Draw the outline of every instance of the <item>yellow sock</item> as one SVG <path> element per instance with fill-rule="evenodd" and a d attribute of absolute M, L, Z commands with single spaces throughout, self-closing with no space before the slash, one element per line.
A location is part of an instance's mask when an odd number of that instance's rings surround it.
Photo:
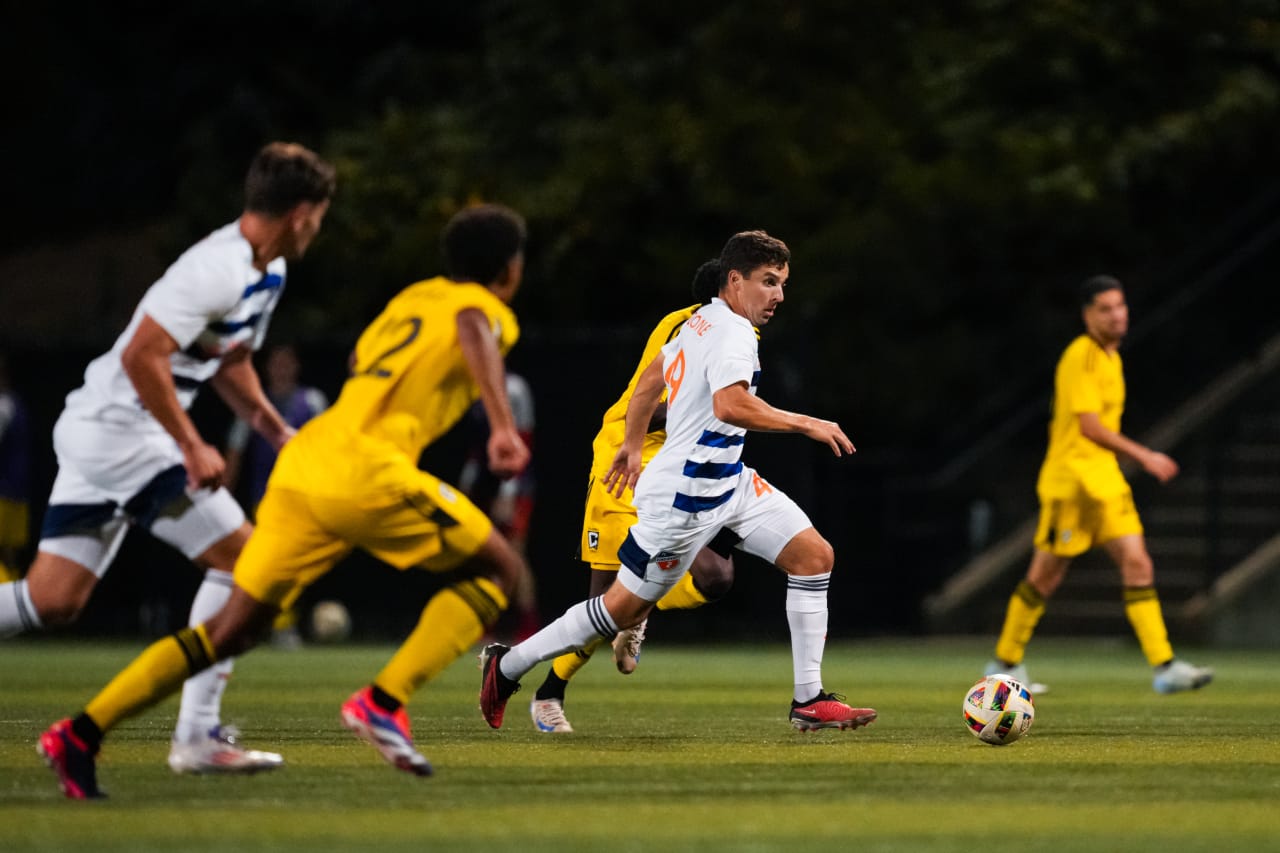
<path fill-rule="evenodd" d="M 569 681 L 587 662 L 593 654 L 605 641 L 600 638 L 596 638 L 586 648 L 562 654 L 553 661 L 552 668 L 556 676 L 565 681 Z"/>
<path fill-rule="evenodd" d="M 690 573 L 686 572 L 679 582 L 673 587 L 658 601 L 656 606 L 660 610 L 683 609 L 695 609 L 710 602 L 697 588 Z"/>
<path fill-rule="evenodd" d="M 9 565 L 2 559 L 0 559 L 0 583 L 9 582 L 20 580 L 22 576 L 17 568 Z"/>
<path fill-rule="evenodd" d="M 1002 630 L 995 649 L 996 658 L 1005 663 L 1012 664 L 1021 663 L 1035 628 L 1045 609 L 1044 599 L 1032 585 L 1024 579 L 1017 586 L 1009 601 Z"/>
<path fill-rule="evenodd" d="M 495 623 L 508 604 L 505 594 L 490 580 L 482 577 L 460 581 L 437 592 L 428 602 L 416 627 L 375 679 L 376 686 L 405 704 L 418 687 L 437 675 L 480 639 L 484 631 Z"/>
<path fill-rule="evenodd" d="M 213 664 L 216 659 L 205 628 L 202 624 L 193 628 L 185 628 L 152 644 L 121 672 L 92 700 L 85 707 L 85 712 L 104 733 L 123 720 L 138 713 L 178 690 L 189 676 Z"/>
<path fill-rule="evenodd" d="M 1174 656 L 1171 645 L 1168 640 L 1166 627 L 1156 591 L 1153 586 L 1124 589 L 1125 613 L 1139 641 L 1142 650 L 1150 665 L 1157 666 L 1172 660 Z"/>

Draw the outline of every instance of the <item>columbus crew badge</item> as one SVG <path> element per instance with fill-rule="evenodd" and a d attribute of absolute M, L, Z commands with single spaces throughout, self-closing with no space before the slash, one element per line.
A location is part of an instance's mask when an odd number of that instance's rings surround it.
<path fill-rule="evenodd" d="M 593 551 L 597 550 L 599 545 L 599 532 L 596 530 L 588 530 L 587 535 L 587 540 L 588 548 Z"/>

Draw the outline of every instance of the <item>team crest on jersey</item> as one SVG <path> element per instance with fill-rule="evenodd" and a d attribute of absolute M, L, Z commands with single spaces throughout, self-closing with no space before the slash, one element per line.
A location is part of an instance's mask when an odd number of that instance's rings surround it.
<path fill-rule="evenodd" d="M 593 551 L 598 550 L 600 538 L 599 532 L 596 530 L 588 530 L 587 535 L 587 540 L 588 548 Z"/>
<path fill-rule="evenodd" d="M 651 558 L 650 562 L 657 565 L 661 571 L 668 571 L 676 567 L 680 563 L 679 556 L 670 552 L 664 551 L 655 555 Z"/>

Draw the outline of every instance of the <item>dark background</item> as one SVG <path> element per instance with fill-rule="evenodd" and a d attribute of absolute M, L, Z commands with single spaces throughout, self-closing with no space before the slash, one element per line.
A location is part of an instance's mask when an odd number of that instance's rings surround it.
<path fill-rule="evenodd" d="M 437 232 L 450 215 L 471 200 L 503 201 L 527 215 L 531 234 L 526 284 L 515 304 L 525 332 L 509 363 L 536 391 L 538 503 L 530 548 L 548 617 L 585 593 L 585 573 L 574 558 L 592 434 L 629 376 L 648 330 L 666 312 L 687 303 L 692 271 L 736 230 L 764 227 L 794 250 L 788 301 L 761 340 L 764 399 L 841 421 L 860 451 L 845 461 L 795 436 L 753 435 L 745 458 L 800 501 L 837 549 L 832 632 L 855 634 L 920 631 L 919 602 L 980 545 L 1034 509 L 1033 472 L 1043 445 L 1053 361 L 1080 326 L 1071 290 L 1082 277 L 1105 270 L 1127 281 L 1135 328 L 1125 352 L 1131 390 L 1126 432 L 1140 430 L 1274 332 L 1276 248 L 1267 231 L 1280 217 L 1280 13 L 1275 2 L 1151 2 L 749 3 L 521 3 L 195 2 L 164 8 L 138 2 L 10 8 L 0 47 L 9 100 L 1 143 L 9 169 L 0 244 L 0 341 L 38 421 L 36 519 L 54 469 L 47 431 L 87 361 L 112 343 L 142 292 L 185 245 L 237 215 L 244 169 L 255 150 L 271 138 L 304 142 L 339 165 L 339 192 L 317 245 L 292 271 L 270 338 L 300 346 L 306 379 L 335 397 L 354 336 L 397 288 L 438 272 Z M 153 631 L 179 621 L 197 578 L 161 546 L 133 536 L 78 631 Z M 353 559 L 310 594 L 348 599 L 359 630 L 385 635 L 406 629 L 435 580 Z M 676 636 L 785 635 L 780 577 L 742 557 L 738 588 L 723 605 L 662 623 Z M 426 466 L 448 479 L 458 470 L 463 439 L 454 434 L 427 455 Z M 208 436 L 221 437 L 227 415 L 210 396 L 195 411 Z M 975 501 L 992 508 L 990 531 L 970 529 Z"/>

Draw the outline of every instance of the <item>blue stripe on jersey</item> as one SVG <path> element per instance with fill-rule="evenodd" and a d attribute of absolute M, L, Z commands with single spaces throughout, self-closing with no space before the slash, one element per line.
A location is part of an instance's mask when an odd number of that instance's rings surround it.
<path fill-rule="evenodd" d="M 705 430 L 696 442 L 700 446 L 719 447 L 729 447 L 742 445 L 744 442 L 744 435 L 729 435 L 711 430 Z"/>
<path fill-rule="evenodd" d="M 683 475 L 687 477 L 707 479 L 721 479 L 737 475 L 742 471 L 743 465 L 741 461 L 730 463 L 704 462 L 700 463 L 686 460 L 683 470 Z"/>
<path fill-rule="evenodd" d="M 259 312 L 243 320 L 233 321 L 217 321 L 210 323 L 207 327 L 208 330 L 219 335 L 228 335 L 245 328 L 254 327 L 261 319 L 263 315 Z"/>
<path fill-rule="evenodd" d="M 758 369 L 753 372 L 752 378 L 750 382 L 750 387 L 754 388 L 758 387 L 761 374 L 761 370 Z"/>
<path fill-rule="evenodd" d="M 258 292 L 263 291 L 279 289 L 283 284 L 284 280 L 282 276 L 274 273 L 268 273 L 256 283 L 247 286 L 244 291 L 241 298 L 245 299 Z"/>
<path fill-rule="evenodd" d="M 680 492 L 676 492 L 673 504 L 674 508 L 685 512 L 694 513 L 714 509 L 728 502 L 736 490 L 732 488 L 720 495 L 711 497 L 690 496 Z"/>

